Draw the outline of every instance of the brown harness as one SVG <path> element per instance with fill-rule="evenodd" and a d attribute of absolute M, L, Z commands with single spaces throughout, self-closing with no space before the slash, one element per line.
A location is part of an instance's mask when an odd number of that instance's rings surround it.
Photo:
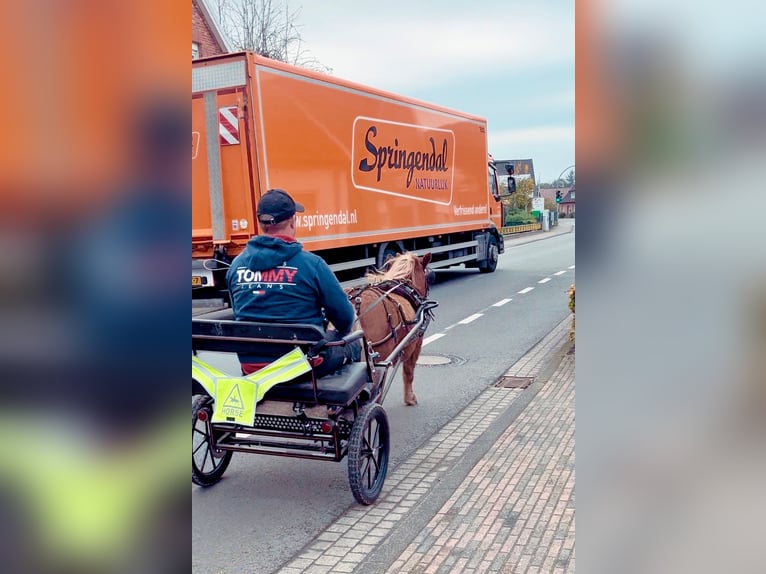
<path fill-rule="evenodd" d="M 347 296 L 354 304 L 358 319 L 360 319 L 378 305 L 381 304 L 386 313 L 389 331 L 385 337 L 378 341 L 368 342 L 368 345 L 374 349 L 393 339 L 397 343 L 408 334 L 412 326 L 417 321 L 407 320 L 404 309 L 398 300 L 394 299 L 391 295 L 398 295 L 407 301 L 416 313 L 425 300 L 412 285 L 406 282 L 389 280 L 374 284 L 370 284 L 354 288 Z M 371 292 L 378 296 L 375 302 L 361 314 L 362 294 L 366 292 Z"/>

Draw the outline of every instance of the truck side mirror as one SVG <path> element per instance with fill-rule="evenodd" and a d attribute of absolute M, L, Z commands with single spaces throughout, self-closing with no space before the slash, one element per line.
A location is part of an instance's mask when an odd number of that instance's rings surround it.
<path fill-rule="evenodd" d="M 514 177 L 510 176 L 508 176 L 507 187 L 509 195 L 510 194 L 514 193 L 516 190 L 516 182 Z"/>

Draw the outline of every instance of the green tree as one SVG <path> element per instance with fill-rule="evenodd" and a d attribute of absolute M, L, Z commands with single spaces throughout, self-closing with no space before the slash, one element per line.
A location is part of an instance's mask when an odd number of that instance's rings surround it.
<path fill-rule="evenodd" d="M 503 201 L 509 210 L 519 210 L 528 211 L 531 206 L 531 198 L 534 187 L 533 181 L 529 178 L 516 178 L 516 192 L 503 199 Z"/>
<path fill-rule="evenodd" d="M 501 199 L 504 205 L 505 225 L 513 225 L 531 223 L 535 222 L 535 218 L 529 213 L 531 206 L 531 199 L 534 188 L 534 184 L 531 178 L 516 178 L 516 192 Z"/>
<path fill-rule="evenodd" d="M 574 168 L 567 173 L 564 183 L 567 187 L 571 187 L 575 185 L 575 175 Z"/>

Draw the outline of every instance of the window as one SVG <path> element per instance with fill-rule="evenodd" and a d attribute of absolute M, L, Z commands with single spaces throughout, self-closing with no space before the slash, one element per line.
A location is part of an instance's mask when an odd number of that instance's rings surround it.
<path fill-rule="evenodd" d="M 489 189 L 492 196 L 496 198 L 499 197 L 499 193 L 495 171 L 492 167 L 488 167 L 488 179 Z"/>
<path fill-rule="evenodd" d="M 192 60 L 197 60 L 200 56 L 200 47 L 199 43 L 196 42 L 192 42 Z"/>
<path fill-rule="evenodd" d="M 573 200 L 575 200 L 575 191 L 572 191 L 570 194 L 570 198 Z"/>

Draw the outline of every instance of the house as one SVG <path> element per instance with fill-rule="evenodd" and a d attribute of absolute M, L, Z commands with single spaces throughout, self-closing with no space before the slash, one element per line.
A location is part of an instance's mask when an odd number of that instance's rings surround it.
<path fill-rule="evenodd" d="M 561 192 L 562 201 L 559 205 L 559 214 L 568 214 L 575 210 L 575 201 L 574 196 L 575 188 L 574 186 L 570 188 L 555 187 L 551 188 L 548 187 L 544 188 L 543 187 L 539 188 L 539 196 L 555 202 L 555 199 L 557 191 Z"/>
<path fill-rule="evenodd" d="M 550 200 L 555 202 L 555 199 L 557 188 L 544 188 L 540 187 L 538 191 L 539 191 L 539 196 Z"/>
<path fill-rule="evenodd" d="M 215 20 L 212 16 L 207 7 L 204 0 L 192 0 L 192 60 L 196 59 L 225 53 L 229 51 L 224 38 Z"/>
<path fill-rule="evenodd" d="M 562 189 L 562 199 L 559 205 L 559 212 L 560 214 L 569 216 L 575 212 L 575 188 L 574 186 L 564 193 Z M 554 196 L 555 198 L 555 191 Z"/>

